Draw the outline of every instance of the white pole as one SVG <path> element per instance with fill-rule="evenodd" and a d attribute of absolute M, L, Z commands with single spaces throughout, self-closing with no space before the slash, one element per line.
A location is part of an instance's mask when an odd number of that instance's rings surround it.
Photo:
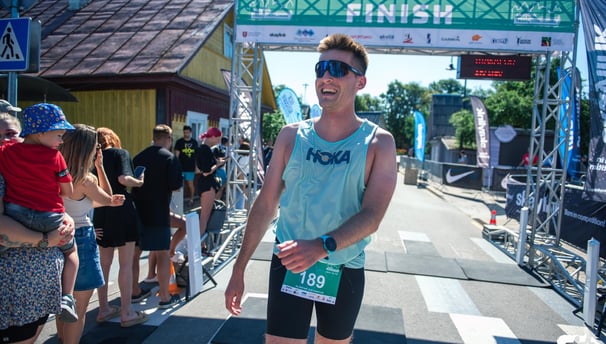
<path fill-rule="evenodd" d="M 597 298 L 596 297 L 598 264 L 599 260 L 600 242 L 593 238 L 588 241 L 587 256 L 586 279 L 583 302 L 584 318 L 585 324 L 592 329 L 595 323 L 596 307 Z"/>
<path fill-rule="evenodd" d="M 521 266 L 525 265 L 524 259 L 526 252 L 526 242 L 527 234 L 526 230 L 527 228 L 529 208 L 527 207 L 522 207 L 520 214 L 520 228 L 516 256 L 516 263 Z"/>

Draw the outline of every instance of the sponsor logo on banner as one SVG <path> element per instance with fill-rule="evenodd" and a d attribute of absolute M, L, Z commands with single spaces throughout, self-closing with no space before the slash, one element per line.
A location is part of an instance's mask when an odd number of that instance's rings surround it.
<path fill-rule="evenodd" d="M 299 29 L 298 31 L 297 29 L 296 36 L 299 37 L 310 38 L 314 36 L 315 33 L 313 29 Z"/>
<path fill-rule="evenodd" d="M 405 44 L 410 44 L 414 43 L 412 36 L 408 33 L 404 35 L 404 40 L 401 42 Z"/>
<path fill-rule="evenodd" d="M 282 38 L 286 37 L 286 33 L 282 32 L 278 32 L 280 33 L 269 33 L 270 38 L 271 37 L 278 38 Z"/>
<path fill-rule="evenodd" d="M 461 174 L 452 175 L 452 170 L 450 169 L 448 169 L 446 176 L 446 180 L 448 184 L 452 184 L 474 173 L 476 171 L 471 171 L 460 173 Z"/>
<path fill-rule="evenodd" d="M 391 41 L 395 39 L 395 35 L 393 34 L 382 34 L 384 35 L 379 35 L 378 38 L 383 41 L 386 40 Z"/>
<path fill-rule="evenodd" d="M 469 165 L 451 164 L 443 164 L 442 175 L 442 182 L 446 185 L 470 189 L 480 190 L 482 187 L 482 169 L 480 168 Z"/>
<path fill-rule="evenodd" d="M 471 96 L 470 99 L 474 116 L 474 121 L 476 132 L 477 160 L 477 166 L 484 168 L 488 168 L 490 164 L 489 141 L 489 121 L 486 109 L 481 99 L 475 96 Z"/>
<path fill-rule="evenodd" d="M 549 47 L 553 44 L 551 42 L 552 38 L 551 37 L 547 37 L 543 36 L 541 39 L 541 46 L 544 47 Z"/>
<path fill-rule="evenodd" d="M 492 43 L 495 44 L 501 44 L 505 45 L 508 44 L 508 38 L 494 38 L 496 39 L 492 39 Z"/>
<path fill-rule="evenodd" d="M 456 35 L 458 36 L 442 37 L 440 37 L 440 41 L 449 42 L 460 42 L 460 36 Z"/>
<path fill-rule="evenodd" d="M 349 35 L 355 40 L 369 40 L 373 39 L 373 37 L 372 35 L 360 34 L 352 34 L 354 35 Z"/>
<path fill-rule="evenodd" d="M 242 34 L 243 37 L 247 38 L 251 38 L 260 37 L 262 33 L 257 31 L 243 31 Z"/>
<path fill-rule="evenodd" d="M 528 38 L 521 37 L 517 37 L 516 41 L 517 45 L 530 45 L 532 44 L 532 40 Z"/>

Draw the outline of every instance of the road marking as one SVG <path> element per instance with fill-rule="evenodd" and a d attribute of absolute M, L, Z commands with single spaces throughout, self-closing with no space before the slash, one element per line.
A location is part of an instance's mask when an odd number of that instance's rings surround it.
<path fill-rule="evenodd" d="M 415 276 L 417 283 L 425 301 L 428 311 L 440 313 L 456 313 L 474 315 L 479 315 L 481 314 L 470 297 L 466 292 L 458 280 L 426 276 Z"/>
<path fill-rule="evenodd" d="M 426 233 L 421 232 L 405 231 L 398 231 L 398 234 L 401 240 L 419 241 L 424 242 L 432 242 L 429 238 Z"/>
<path fill-rule="evenodd" d="M 492 244 L 482 238 L 470 238 L 472 242 L 479 246 L 485 253 L 495 260 L 495 262 L 501 263 L 512 264 L 516 264 L 515 261 L 505 254 Z"/>
<path fill-rule="evenodd" d="M 503 319 L 497 318 L 479 316 L 462 314 L 450 314 L 451 319 L 455 325 L 463 342 L 466 344 L 474 344 L 505 343 L 509 344 L 520 343 L 517 339 L 515 335 L 507 325 Z"/>

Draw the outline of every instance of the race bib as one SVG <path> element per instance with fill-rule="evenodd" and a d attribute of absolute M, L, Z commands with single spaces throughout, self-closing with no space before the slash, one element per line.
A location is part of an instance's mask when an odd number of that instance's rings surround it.
<path fill-rule="evenodd" d="M 282 292 L 306 299 L 329 304 L 336 304 L 337 294 L 342 272 L 341 265 L 334 265 L 318 262 L 306 271 L 297 274 L 287 271 L 281 289 Z"/>

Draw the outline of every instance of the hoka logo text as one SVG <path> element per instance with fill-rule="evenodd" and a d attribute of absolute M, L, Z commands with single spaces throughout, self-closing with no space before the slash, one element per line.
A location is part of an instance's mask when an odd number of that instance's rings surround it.
<path fill-rule="evenodd" d="M 332 164 L 335 165 L 343 163 L 349 164 L 350 160 L 350 151 L 339 151 L 334 153 L 328 152 L 323 152 L 319 150 L 314 151 L 313 147 L 309 149 L 307 153 L 306 160 L 311 160 L 315 163 L 319 163 L 323 165 L 328 165 Z"/>

